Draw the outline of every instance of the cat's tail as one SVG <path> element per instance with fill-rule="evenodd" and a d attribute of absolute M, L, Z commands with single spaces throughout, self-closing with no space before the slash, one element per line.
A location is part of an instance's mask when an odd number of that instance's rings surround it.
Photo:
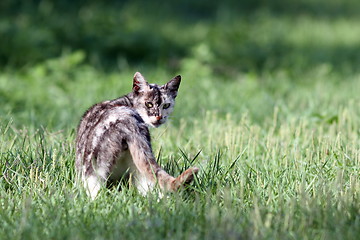
<path fill-rule="evenodd" d="M 189 168 L 176 178 L 173 181 L 171 185 L 171 189 L 172 191 L 176 191 L 183 186 L 192 182 L 194 178 L 194 177 L 198 172 L 200 170 L 196 167 L 192 167 L 190 168 Z"/>

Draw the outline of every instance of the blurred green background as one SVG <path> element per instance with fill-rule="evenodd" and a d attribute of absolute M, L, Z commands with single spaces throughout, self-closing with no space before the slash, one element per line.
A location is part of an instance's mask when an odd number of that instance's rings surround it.
<path fill-rule="evenodd" d="M 13 66 L 20 67 L 58 56 L 66 52 L 80 50 L 85 54 L 86 61 L 92 65 L 108 69 L 123 68 L 130 64 L 162 65 L 177 71 L 182 58 L 198 56 L 211 65 L 216 73 L 223 74 L 242 71 L 272 69 L 280 67 L 294 67 L 298 70 L 321 63 L 326 63 L 349 70 L 355 70 L 359 64 L 359 27 L 353 30 L 353 35 L 343 36 L 352 19 L 358 19 L 360 3 L 355 0 L 316 0 L 280 0 L 266 1 L 262 0 L 188 1 L 138 1 L 67 1 L 2 0 L 0 4 L 0 32 L 1 36 L 0 57 L 1 66 Z M 326 28 L 327 23 L 333 24 Z"/>
<path fill-rule="evenodd" d="M 181 109 L 176 111 L 175 116 L 191 115 L 197 117 L 208 110 L 215 110 L 224 115 L 230 112 L 239 117 L 246 112 L 256 122 L 260 123 L 272 114 L 275 106 L 296 115 L 299 108 L 306 114 L 328 118 L 336 117 L 336 109 L 330 110 L 335 102 L 327 101 L 332 95 L 339 104 L 350 96 L 356 96 L 356 92 L 334 96 L 335 92 L 344 87 L 342 81 L 348 81 L 347 91 L 353 91 L 359 74 L 360 54 L 360 2 L 356 0 L 279 0 L 269 1 L 259 0 L 189 1 L 146 1 L 142 0 L 128 1 L 97 1 L 1 0 L 0 5 L 0 83 L 1 119 L 8 121 L 12 118 L 15 125 L 42 126 L 58 129 L 74 126 L 85 109 L 97 101 L 117 97 L 130 91 L 132 74 L 139 70 L 152 82 L 163 83 L 176 74 L 183 74 Z M 307 100 L 315 97 L 323 98 L 317 101 Z M 330 109 L 322 113 L 319 108 Z M 328 87 L 323 85 L 332 82 Z"/>

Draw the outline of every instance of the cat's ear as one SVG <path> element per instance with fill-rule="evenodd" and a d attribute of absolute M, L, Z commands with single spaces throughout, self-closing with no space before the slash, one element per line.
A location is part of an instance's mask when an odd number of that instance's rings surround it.
<path fill-rule="evenodd" d="M 175 77 L 174 78 L 164 85 L 162 87 L 166 90 L 167 90 L 172 93 L 175 98 L 177 96 L 177 92 L 181 81 L 181 76 L 179 75 Z"/>
<path fill-rule="evenodd" d="M 149 85 L 148 83 L 142 75 L 141 73 L 137 72 L 136 72 L 133 79 L 133 91 L 136 93 L 138 93 L 145 90 Z"/>

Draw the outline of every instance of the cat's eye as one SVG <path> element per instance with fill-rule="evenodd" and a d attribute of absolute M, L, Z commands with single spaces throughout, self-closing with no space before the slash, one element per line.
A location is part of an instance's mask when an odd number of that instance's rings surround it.
<path fill-rule="evenodd" d="M 163 109 L 166 109 L 170 107 L 170 103 L 167 103 L 163 105 Z"/>
<path fill-rule="evenodd" d="M 146 102 L 145 104 L 147 108 L 152 108 L 153 106 L 154 105 L 150 102 Z"/>

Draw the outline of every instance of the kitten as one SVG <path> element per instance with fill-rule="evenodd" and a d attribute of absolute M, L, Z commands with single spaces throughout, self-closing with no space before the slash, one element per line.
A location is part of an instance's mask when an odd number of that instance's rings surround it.
<path fill-rule="evenodd" d="M 164 85 L 149 84 L 139 72 L 134 75 L 132 92 L 122 97 L 112 100 L 99 103 L 87 110 L 83 116 L 78 127 L 76 142 L 76 170 L 81 179 L 88 194 L 92 199 L 96 197 L 101 186 L 110 181 L 116 181 L 129 176 L 129 172 L 133 175 L 131 179 L 139 191 L 144 195 L 157 184 L 164 191 L 176 191 L 183 185 L 191 182 L 198 171 L 196 167 L 189 168 L 176 178 L 170 175 L 158 165 L 153 154 L 148 126 L 157 127 L 166 122 L 173 109 L 182 76 L 177 76 Z"/>

